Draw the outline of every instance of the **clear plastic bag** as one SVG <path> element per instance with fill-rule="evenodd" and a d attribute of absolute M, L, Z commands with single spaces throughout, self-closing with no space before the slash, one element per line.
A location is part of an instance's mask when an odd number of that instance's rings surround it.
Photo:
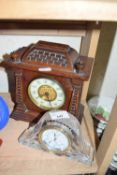
<path fill-rule="evenodd" d="M 76 118 L 71 114 L 66 111 L 60 110 L 51 110 L 53 111 L 46 112 L 38 122 L 38 123 L 26 130 L 24 132 L 19 138 L 20 143 L 36 149 L 42 149 L 49 152 L 52 152 L 58 155 L 63 155 L 67 157 L 69 159 L 77 160 L 83 163 L 87 164 L 91 164 L 93 160 L 94 150 L 90 143 L 86 142 L 84 137 L 83 137 L 81 129 L 80 124 Z"/>

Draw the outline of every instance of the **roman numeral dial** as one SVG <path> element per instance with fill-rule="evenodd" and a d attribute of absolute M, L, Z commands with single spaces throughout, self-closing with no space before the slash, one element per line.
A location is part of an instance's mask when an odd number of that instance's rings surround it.
<path fill-rule="evenodd" d="M 38 78 L 36 79 L 35 79 L 29 84 L 28 89 L 28 93 L 29 97 L 35 105 L 42 109 L 48 110 L 51 109 L 58 109 L 64 105 L 65 101 L 65 94 L 63 89 L 60 84 L 56 81 L 52 79 L 46 78 Z"/>

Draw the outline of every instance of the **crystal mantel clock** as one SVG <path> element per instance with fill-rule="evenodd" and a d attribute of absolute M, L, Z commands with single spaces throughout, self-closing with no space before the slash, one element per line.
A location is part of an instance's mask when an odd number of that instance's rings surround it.
<path fill-rule="evenodd" d="M 53 109 L 62 109 L 68 111 L 80 119 L 80 111 L 81 107 L 80 102 L 83 85 L 83 82 L 89 78 L 92 65 L 92 58 L 85 57 L 78 54 L 74 49 L 67 45 L 42 41 L 37 42 L 39 43 L 29 45 L 28 47 L 23 47 L 13 52 L 5 57 L 2 63 L 8 73 L 9 80 L 9 85 L 12 97 L 15 104 L 14 109 L 10 116 L 18 120 L 31 121 L 38 117 L 42 116 L 45 111 Z"/>

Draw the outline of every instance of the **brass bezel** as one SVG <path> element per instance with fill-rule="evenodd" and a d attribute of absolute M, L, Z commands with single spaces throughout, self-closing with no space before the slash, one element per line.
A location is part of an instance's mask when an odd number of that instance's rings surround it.
<path fill-rule="evenodd" d="M 38 141 L 42 148 L 47 151 L 50 152 L 61 155 L 65 154 L 67 151 L 71 149 L 72 141 L 71 135 L 70 135 L 69 131 L 66 130 L 66 127 L 63 126 L 61 127 L 54 125 L 56 126 L 52 125 L 48 125 L 44 127 L 43 127 L 38 134 Z M 50 129 L 56 129 L 57 130 L 66 136 L 68 140 L 68 144 L 69 143 L 67 148 L 66 149 L 62 151 L 58 150 L 52 150 L 48 149 L 48 147 L 42 140 L 42 135 L 44 131 L 49 130 Z"/>
<path fill-rule="evenodd" d="M 28 88 L 28 93 L 29 97 L 34 104 L 38 107 L 44 110 L 57 109 L 61 108 L 65 103 L 65 98 L 66 100 L 65 93 L 65 92 L 63 88 L 59 82 L 53 79 L 45 77 L 40 77 L 42 78 L 38 78 L 34 79 L 29 83 Z M 48 107 L 40 105 L 37 104 L 37 102 L 33 97 L 31 93 L 31 89 L 30 91 L 31 87 L 30 86 L 33 81 L 38 80 L 40 79 L 45 79 L 53 81 L 58 84 L 58 85 L 61 89 L 62 90 L 64 95 L 63 99 L 63 103 L 60 105 L 56 107 Z M 52 88 L 56 91 L 53 87 Z"/>

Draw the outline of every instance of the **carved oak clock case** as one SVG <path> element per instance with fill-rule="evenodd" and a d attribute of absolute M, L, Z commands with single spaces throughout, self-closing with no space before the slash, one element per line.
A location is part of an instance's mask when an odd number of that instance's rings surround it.
<path fill-rule="evenodd" d="M 36 118 L 41 116 L 45 111 L 53 109 L 62 109 L 66 110 L 70 112 L 74 115 L 80 120 L 81 118 L 80 111 L 81 107 L 80 102 L 83 84 L 83 82 L 89 78 L 92 65 L 92 59 L 87 57 L 81 56 L 77 53 L 74 49 L 67 45 L 48 42 L 40 41 L 35 44 L 31 44 L 30 46 L 21 48 L 16 51 L 12 52 L 11 54 L 6 56 L 2 64 L 6 69 L 10 78 L 9 85 L 11 90 L 12 98 L 15 104 L 15 106 L 11 116 L 12 117 L 18 120 L 32 121 Z"/>

